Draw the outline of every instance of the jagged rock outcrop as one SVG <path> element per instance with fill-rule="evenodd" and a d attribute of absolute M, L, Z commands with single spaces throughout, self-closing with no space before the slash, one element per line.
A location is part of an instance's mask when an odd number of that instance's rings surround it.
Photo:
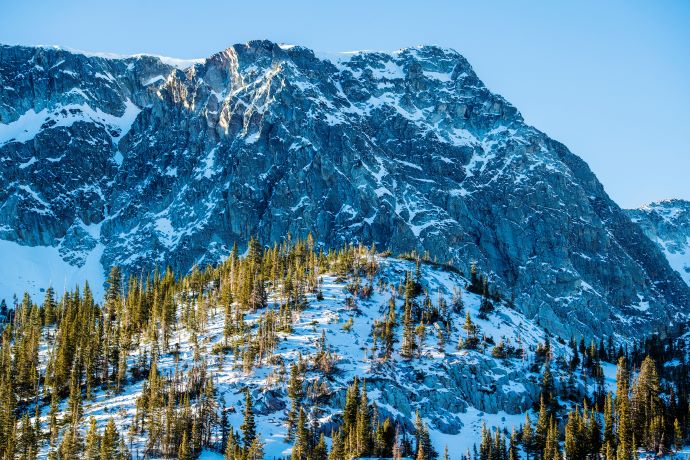
<path fill-rule="evenodd" d="M 102 251 L 102 266 L 117 264 L 132 272 L 167 264 L 180 271 L 224 258 L 235 241 L 242 247 L 252 234 L 267 243 L 310 232 L 326 246 L 356 240 L 398 252 L 415 250 L 467 270 L 472 260 L 492 276 L 492 283 L 522 311 L 548 329 L 563 336 L 619 334 L 627 338 L 687 318 L 690 291 L 659 250 L 610 198 L 586 164 L 562 145 L 525 123 L 516 108 L 484 86 L 467 61 L 455 51 L 429 46 L 384 53 L 317 54 L 305 48 L 257 41 L 229 48 L 183 70 L 154 57 L 105 58 L 43 48 L 0 46 L 0 176 L 6 185 L 0 193 L 0 237 L 27 245 L 55 246 L 69 263 L 80 264 L 91 251 Z"/>
<path fill-rule="evenodd" d="M 690 202 L 678 199 L 672 199 L 653 203 L 627 211 L 632 221 L 639 225 L 642 230 L 652 241 L 656 243 L 668 260 L 670 264 L 690 286 Z"/>
<path fill-rule="evenodd" d="M 401 365 L 396 370 L 396 378 L 389 377 L 384 379 L 370 378 L 367 382 L 369 391 L 377 396 L 377 402 L 394 420 L 399 413 L 402 420 L 413 420 L 416 409 L 426 413 L 435 413 L 434 428 L 446 433 L 456 434 L 463 425 L 460 419 L 460 414 L 465 413 L 469 406 L 492 414 L 501 411 L 511 414 L 524 413 L 538 403 L 540 387 L 535 376 L 525 375 L 525 370 L 510 363 L 501 364 L 491 357 L 478 354 L 472 354 L 462 359 L 452 359 L 439 363 L 434 363 L 426 369 L 416 369 L 412 366 L 408 369 Z"/>

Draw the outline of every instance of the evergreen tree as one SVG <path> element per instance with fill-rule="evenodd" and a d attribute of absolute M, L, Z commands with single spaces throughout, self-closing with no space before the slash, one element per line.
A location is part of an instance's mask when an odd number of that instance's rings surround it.
<path fill-rule="evenodd" d="M 38 441 L 37 436 L 31 423 L 27 412 L 25 412 L 21 420 L 18 440 L 15 449 L 17 454 L 23 459 L 31 460 L 36 458 L 38 453 Z"/>
<path fill-rule="evenodd" d="M 412 359 L 415 345 L 414 338 L 413 315 L 414 290 L 413 285 L 414 283 L 408 273 L 406 274 L 404 308 L 403 321 L 403 333 L 400 354 L 404 359 Z"/>
<path fill-rule="evenodd" d="M 244 421 L 240 428 L 242 432 L 245 449 L 249 450 L 256 436 L 256 427 L 253 410 L 251 394 L 249 389 L 245 389 L 245 402 Z"/>
<path fill-rule="evenodd" d="M 617 435 L 618 439 L 617 456 L 617 460 L 631 460 L 633 457 L 634 446 L 633 437 L 632 422 L 630 416 L 629 401 L 626 393 L 617 395 L 616 401 L 618 408 L 618 430 Z"/>
<path fill-rule="evenodd" d="M 540 405 L 545 405 L 547 410 L 554 411 L 556 403 L 554 396 L 555 396 L 555 385 L 553 377 L 551 370 L 550 360 L 545 361 L 541 382 L 541 398 Z"/>
<path fill-rule="evenodd" d="M 331 451 L 328 457 L 329 460 L 345 460 L 346 455 L 345 448 L 345 444 L 343 438 L 342 430 L 332 431 L 331 436 L 332 442 Z"/>
<path fill-rule="evenodd" d="M 86 436 L 85 452 L 84 452 L 86 460 L 98 460 L 100 453 L 100 436 L 97 430 L 96 420 L 94 417 L 90 417 L 88 430 Z"/>
<path fill-rule="evenodd" d="M 114 420 L 110 418 L 107 423 L 102 436 L 100 446 L 100 460 L 114 459 L 119 440 L 119 436 L 115 426 Z"/>
<path fill-rule="evenodd" d="M 313 453 L 311 458 L 314 460 L 328 460 L 328 452 L 324 435 L 325 434 L 321 433 L 318 442 L 314 448 Z"/>
<path fill-rule="evenodd" d="M 620 417 L 620 405 L 622 401 L 621 397 L 629 398 L 630 373 L 626 357 L 622 356 L 618 359 L 617 365 L 616 386 L 616 392 L 615 411 L 619 419 Z"/>
<path fill-rule="evenodd" d="M 264 456 L 264 449 L 263 451 L 264 444 L 258 436 L 255 436 L 250 445 L 247 452 L 246 460 L 263 460 Z"/>
<path fill-rule="evenodd" d="M 610 392 L 608 392 L 605 401 L 603 419 L 604 417 L 604 426 L 603 441 L 605 445 L 609 444 L 613 445 L 614 439 L 614 409 L 613 398 Z"/>
<path fill-rule="evenodd" d="M 224 456 L 226 460 L 241 460 L 241 449 L 238 444 L 235 436 L 234 431 L 231 427 L 226 444 L 226 447 L 224 452 Z"/>
<path fill-rule="evenodd" d="M 44 298 L 43 306 L 44 318 L 44 324 L 48 326 L 54 324 L 57 318 L 56 313 L 56 306 L 55 300 L 54 289 L 50 285 L 46 290 Z"/>
<path fill-rule="evenodd" d="M 414 426 L 415 424 L 415 434 L 417 458 L 421 455 L 423 460 L 435 460 L 438 456 L 438 454 L 433 447 L 430 437 L 427 425 L 421 418 L 419 411 L 416 412 Z"/>
<path fill-rule="evenodd" d="M 296 429 L 296 439 L 292 451 L 292 458 L 295 460 L 305 460 L 309 458 L 310 450 L 310 434 L 307 425 L 306 415 L 303 407 L 300 407 Z"/>
<path fill-rule="evenodd" d="M 551 417 L 545 443 L 543 458 L 545 460 L 561 460 L 561 456 L 559 444 L 558 439 L 558 431 L 555 420 Z"/>
<path fill-rule="evenodd" d="M 676 452 L 679 452 L 682 448 L 684 444 L 684 438 L 680 424 L 677 417 L 676 419 L 675 417 L 673 426 L 674 440 L 674 445 Z"/>
<path fill-rule="evenodd" d="M 521 435 L 523 448 L 526 454 L 527 460 L 529 460 L 529 455 L 536 452 L 537 445 L 529 413 L 525 414 L 525 420 L 522 431 Z"/>
<path fill-rule="evenodd" d="M 478 328 L 474 323 L 471 318 L 469 310 L 468 312 L 467 310 L 463 327 L 465 334 L 465 338 L 460 340 L 458 343 L 458 349 L 465 349 L 472 350 L 477 348 L 479 343 L 479 339 L 477 334 Z"/>
<path fill-rule="evenodd" d="M 288 440 L 293 439 L 293 432 L 304 397 L 303 378 L 302 374 L 296 363 L 293 363 L 290 370 L 290 375 L 287 390 L 288 396 L 291 401 L 291 408 L 288 414 L 287 420 L 288 430 Z"/>
<path fill-rule="evenodd" d="M 518 460 L 519 456 L 517 445 L 517 434 L 515 430 L 515 427 L 513 427 L 510 438 L 509 451 L 509 453 L 508 460 Z"/>
<path fill-rule="evenodd" d="M 546 445 L 546 438 L 548 434 L 550 419 L 547 409 L 546 399 L 543 392 L 540 401 L 539 415 L 535 429 L 534 442 L 535 450 L 538 452 L 543 452 Z"/>
<path fill-rule="evenodd" d="M 182 439 L 179 447 L 177 456 L 178 460 L 192 460 L 191 448 L 189 444 L 188 436 L 185 430 L 182 435 Z"/>
<path fill-rule="evenodd" d="M 69 426 L 65 429 L 59 449 L 59 454 L 61 459 L 75 459 L 79 457 L 82 451 L 82 442 L 79 431 L 76 426 Z"/>
<path fill-rule="evenodd" d="M 648 355 L 642 363 L 639 374 L 633 386 L 630 405 L 631 411 L 632 430 L 635 438 L 645 446 L 648 450 L 655 451 L 659 450 L 664 432 L 663 413 L 663 404 L 659 395 L 661 391 L 659 378 L 655 363 Z"/>

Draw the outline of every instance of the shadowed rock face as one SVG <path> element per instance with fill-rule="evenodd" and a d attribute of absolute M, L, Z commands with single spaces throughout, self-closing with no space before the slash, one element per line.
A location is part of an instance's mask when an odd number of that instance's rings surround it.
<path fill-rule="evenodd" d="M 686 283 L 690 285 L 690 202 L 677 199 L 672 199 L 653 203 L 634 209 L 626 211 L 632 221 L 638 224 L 643 231 L 659 248 L 666 256 L 671 266 L 679 273 Z"/>
<path fill-rule="evenodd" d="M 327 246 L 353 240 L 400 252 L 414 249 L 467 270 L 472 260 L 491 277 L 503 296 L 548 329 L 564 336 L 618 333 L 627 337 L 685 319 L 690 297 L 689 288 L 659 250 L 610 198 L 586 164 L 562 145 L 524 122 L 518 111 L 503 98 L 490 92 L 459 53 L 436 47 L 411 48 L 392 53 L 316 54 L 308 49 L 258 41 L 229 48 L 183 71 L 153 57 L 105 58 L 42 48 L 0 47 L 0 175 L 5 185 L 0 192 L 0 237 L 25 244 L 58 246 L 65 259 L 78 265 L 95 246 L 103 245 L 102 265 L 119 265 L 131 272 L 167 263 L 180 271 L 224 258 L 235 241 L 242 247 L 253 234 L 266 243 L 310 232 Z"/>

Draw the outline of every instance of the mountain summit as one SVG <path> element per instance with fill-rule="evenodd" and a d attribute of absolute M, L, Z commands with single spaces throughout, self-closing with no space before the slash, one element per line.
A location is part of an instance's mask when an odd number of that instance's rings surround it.
<path fill-rule="evenodd" d="M 327 247 L 354 240 L 396 253 L 415 251 L 468 272 L 472 263 L 489 276 L 501 296 L 549 331 L 562 335 L 601 336 L 616 333 L 625 338 L 686 319 L 690 290 L 655 243 L 611 200 L 583 160 L 524 121 L 516 108 L 484 86 L 467 61 L 456 51 L 430 46 L 403 49 L 392 53 L 364 52 L 321 55 L 303 47 L 256 41 L 234 46 L 189 66 L 152 56 L 108 57 L 80 54 L 59 49 L 0 46 L 0 175 L 5 185 L 0 192 L 0 237 L 3 250 L 58 287 L 87 277 L 99 284 L 105 269 L 116 264 L 131 273 L 169 265 L 179 272 L 226 258 L 235 241 L 242 249 L 253 234 L 267 245 L 289 234 L 302 237 L 309 233 Z M 16 266 L 2 275 L 17 287 Z"/>

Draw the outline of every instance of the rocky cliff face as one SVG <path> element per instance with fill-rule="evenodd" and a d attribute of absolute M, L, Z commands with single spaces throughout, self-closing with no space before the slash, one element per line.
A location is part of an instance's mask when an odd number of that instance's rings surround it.
<path fill-rule="evenodd" d="M 639 208 L 627 211 L 632 221 L 638 224 L 649 239 L 656 243 L 668 260 L 670 265 L 679 273 L 686 283 L 690 285 L 690 202 L 683 200 L 673 199 L 653 203 Z"/>
<path fill-rule="evenodd" d="M 562 145 L 525 123 L 516 108 L 484 86 L 465 59 L 455 51 L 433 47 L 410 48 L 391 53 L 314 54 L 311 50 L 260 41 L 234 46 L 182 70 L 156 57 L 103 58 L 44 48 L 0 47 L 0 176 L 6 185 L 0 192 L 0 237 L 23 244 L 57 247 L 64 261 L 79 266 L 97 251 L 104 267 L 117 264 L 132 272 L 166 263 L 181 271 L 226 257 L 234 241 L 242 246 L 254 234 L 266 243 L 309 232 L 326 245 L 356 240 L 398 252 L 415 250 L 467 270 L 472 260 L 520 310 L 546 328 L 563 336 L 641 333 L 685 318 L 690 298 L 689 288 L 669 265 L 661 252 L 608 196 L 586 164 Z"/>

